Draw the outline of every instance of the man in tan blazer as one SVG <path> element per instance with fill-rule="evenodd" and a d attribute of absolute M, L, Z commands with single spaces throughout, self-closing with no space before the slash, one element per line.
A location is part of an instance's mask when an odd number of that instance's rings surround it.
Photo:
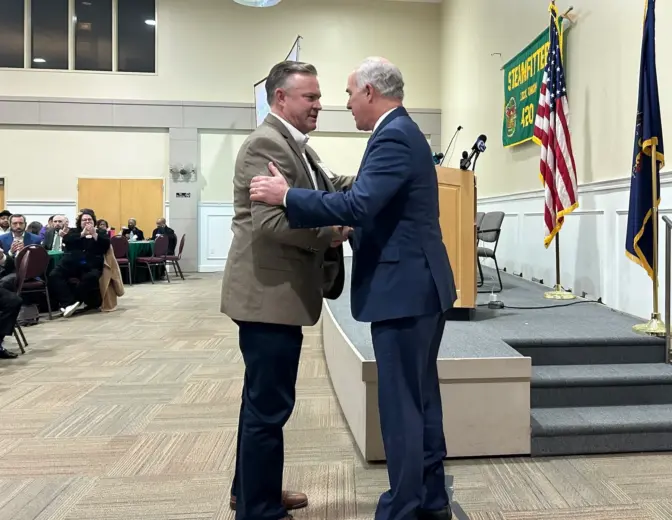
<path fill-rule="evenodd" d="M 334 176 L 307 145 L 308 133 L 316 129 L 321 96 L 315 67 L 299 62 L 282 62 L 273 67 L 265 84 L 271 114 L 243 143 L 236 161 L 234 179 L 234 214 L 232 228 L 234 236 L 227 260 L 222 287 L 221 311 L 235 321 L 239 329 L 239 343 L 245 366 L 245 377 L 239 421 L 236 470 L 231 492 L 231 507 L 236 510 L 236 520 L 275 520 L 292 517 L 286 511 L 306 506 L 309 500 L 303 493 L 282 491 L 283 459 L 283 427 L 292 413 L 302 340 L 302 326 L 313 326 L 320 317 L 323 297 L 336 298 L 341 294 L 344 280 L 342 243 L 350 230 L 336 227 L 296 230 L 290 229 L 283 208 L 250 201 L 249 190 L 251 178 L 268 172 L 268 165 L 273 161 L 291 186 L 328 191 L 347 189 L 354 179 L 348 176 Z"/>

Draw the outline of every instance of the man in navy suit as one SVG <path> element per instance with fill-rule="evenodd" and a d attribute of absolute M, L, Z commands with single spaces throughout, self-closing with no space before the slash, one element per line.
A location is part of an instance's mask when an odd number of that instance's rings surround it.
<path fill-rule="evenodd" d="M 41 242 L 40 236 L 25 231 L 26 229 L 26 220 L 24 216 L 19 214 L 15 214 L 10 217 L 10 232 L 0 235 L 0 246 L 5 253 L 14 256 L 26 246 L 37 244 L 38 246 Z"/>
<path fill-rule="evenodd" d="M 251 200 L 285 206 L 290 226 L 297 228 L 314 228 L 330 225 L 353 226 L 352 314 L 358 321 L 371 322 L 371 331 L 377 364 L 380 418 L 391 489 L 381 496 L 375 515 L 376 520 L 452 519 L 444 478 L 443 459 L 446 455 L 441 402 L 436 362 L 445 324 L 445 311 L 451 308 L 456 298 L 453 276 L 439 226 L 438 183 L 431 150 L 426 138 L 402 106 L 404 82 L 399 68 L 382 58 L 368 58 L 348 79 L 348 104 L 359 130 L 372 131 L 357 177 L 349 191 L 333 193 L 289 187 L 285 179 L 273 164 L 269 164 L 270 176 L 256 176 L 250 184 Z"/>

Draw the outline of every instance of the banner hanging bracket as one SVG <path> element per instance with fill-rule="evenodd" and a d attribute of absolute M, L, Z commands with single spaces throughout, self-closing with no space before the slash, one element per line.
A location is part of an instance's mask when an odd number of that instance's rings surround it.
<path fill-rule="evenodd" d="M 576 15 L 569 14 L 574 10 L 574 6 L 570 6 L 561 16 L 562 19 L 564 19 L 568 20 L 571 24 L 575 24 L 576 22 Z"/>
<path fill-rule="evenodd" d="M 560 17 L 561 19 L 569 21 L 571 25 L 566 29 L 568 29 L 576 24 L 577 16 L 573 14 L 569 14 L 574 10 L 574 6 L 570 6 Z M 500 71 L 504 70 L 507 64 L 500 66 Z M 501 53 L 492 53 L 491 56 L 498 54 L 501 56 Z"/>

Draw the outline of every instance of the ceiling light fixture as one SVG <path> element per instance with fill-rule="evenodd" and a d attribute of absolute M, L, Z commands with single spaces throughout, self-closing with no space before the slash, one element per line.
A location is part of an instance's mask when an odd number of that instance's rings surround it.
<path fill-rule="evenodd" d="M 244 6 L 253 7 L 272 7 L 280 3 L 282 0 L 234 0 L 234 2 Z"/>
<path fill-rule="evenodd" d="M 147 19 L 146 21 L 145 19 L 145 24 L 152 26 L 156 26 L 156 20 L 152 19 Z"/>
<path fill-rule="evenodd" d="M 33 59 L 34 64 L 35 63 L 46 63 L 46 59 L 37 57 Z"/>

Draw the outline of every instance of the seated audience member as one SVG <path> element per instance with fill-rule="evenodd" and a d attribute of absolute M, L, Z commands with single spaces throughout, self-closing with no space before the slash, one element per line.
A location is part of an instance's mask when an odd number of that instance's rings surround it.
<path fill-rule="evenodd" d="M 128 220 L 128 227 L 123 228 L 122 235 L 131 241 L 141 241 L 145 240 L 143 231 L 136 227 L 136 223 L 137 224 L 135 219 L 132 218 Z"/>
<path fill-rule="evenodd" d="M 42 243 L 43 247 L 48 250 L 62 251 L 63 247 L 63 239 L 67 234 L 69 230 L 68 226 L 69 222 L 67 218 L 63 215 L 54 215 L 52 226 L 46 233 Z"/>
<path fill-rule="evenodd" d="M 43 226 L 39 233 L 40 239 L 44 240 L 46 234 L 53 226 L 53 220 L 56 215 L 52 215 L 48 220 L 47 225 Z"/>
<path fill-rule="evenodd" d="M 33 221 L 27 226 L 26 231 L 39 237 L 43 226 L 42 225 L 39 221 Z"/>
<path fill-rule="evenodd" d="M 102 301 L 99 284 L 104 264 L 104 257 L 110 246 L 110 239 L 106 232 L 95 229 L 96 216 L 92 211 L 87 210 L 77 218 L 75 228 L 69 229 L 68 233 L 63 237 L 64 255 L 60 262 L 51 273 L 48 281 L 50 290 L 61 308 L 64 317 L 69 317 L 77 311 L 87 308 L 100 308 Z M 78 284 L 73 287 L 69 281 L 77 278 Z"/>
<path fill-rule="evenodd" d="M 10 211 L 6 210 L 4 210 L 0 212 L 0 234 L 9 232 L 10 228 L 10 225 L 9 220 L 12 215 Z"/>
<path fill-rule="evenodd" d="M 155 240 L 159 236 L 166 236 L 168 239 L 168 248 L 167 255 L 174 255 L 177 243 L 177 237 L 173 229 L 167 226 L 165 218 L 159 218 L 156 222 L 157 228 L 153 231 L 152 235 L 151 240 Z"/>
<path fill-rule="evenodd" d="M 108 222 L 107 221 L 103 219 L 99 219 L 96 224 L 96 228 L 100 230 L 105 231 L 110 237 L 115 235 L 113 231 L 110 227 Z"/>
<path fill-rule="evenodd" d="M 15 359 L 18 355 L 5 349 L 3 343 L 6 336 L 12 336 L 22 305 L 22 299 L 13 291 L 0 287 L 0 359 Z"/>
<path fill-rule="evenodd" d="M 6 254 L 0 248 L 0 288 L 2 288 L 14 292 L 16 287 L 16 276 L 14 259 Z"/>
<path fill-rule="evenodd" d="M 10 232 L 0 235 L 0 248 L 11 256 L 14 256 L 26 246 L 33 245 L 39 245 L 41 241 L 38 235 L 33 234 L 26 231 L 26 220 L 24 216 L 19 214 L 15 214 L 10 217 Z"/>

